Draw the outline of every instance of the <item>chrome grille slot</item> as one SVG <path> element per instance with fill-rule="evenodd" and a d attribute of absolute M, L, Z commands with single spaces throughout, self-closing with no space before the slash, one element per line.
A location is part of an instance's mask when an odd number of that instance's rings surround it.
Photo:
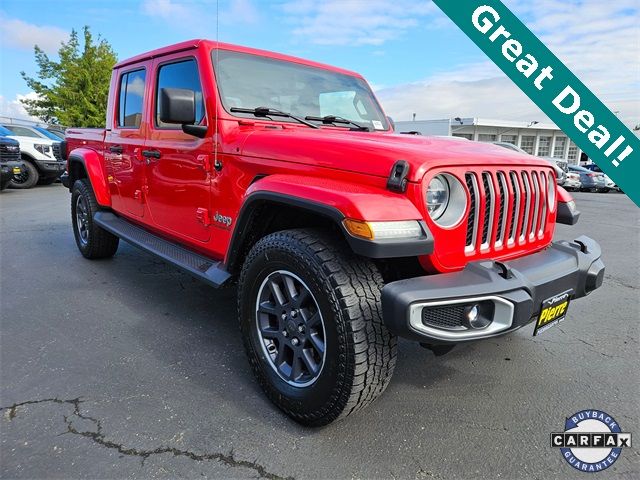
<path fill-rule="evenodd" d="M 491 241 L 490 237 L 492 232 L 494 215 L 495 195 L 493 184 L 490 173 L 486 172 L 483 172 L 482 177 L 485 197 L 484 204 L 485 207 L 483 219 L 482 238 L 481 249 L 488 249 Z"/>
<path fill-rule="evenodd" d="M 544 230 L 546 225 L 547 209 L 547 203 L 548 183 L 554 180 L 545 174 L 546 173 L 541 172 L 538 174 L 540 175 L 541 205 L 541 214 L 539 224 L 538 236 L 541 237 L 544 235 Z"/>
<path fill-rule="evenodd" d="M 511 214 L 511 223 L 508 241 L 510 244 L 514 243 L 517 235 L 517 228 L 519 217 L 520 208 L 521 200 L 521 195 L 519 183 L 518 178 L 516 172 L 512 171 L 511 170 L 510 175 L 511 185 L 514 192 L 514 203 L 513 208 Z"/>
<path fill-rule="evenodd" d="M 525 241 L 527 233 L 526 231 L 528 227 L 530 211 L 531 207 L 531 188 L 529 182 L 529 177 L 526 172 L 522 172 L 521 176 L 524 189 L 524 212 L 522 218 L 520 219 L 519 234 L 519 239 L 521 243 Z"/>
<path fill-rule="evenodd" d="M 534 210 L 531 222 L 531 226 L 529 234 L 529 239 L 534 239 L 537 229 L 540 199 L 540 189 L 538 180 L 538 176 L 536 172 L 531 172 L 531 179 L 533 186 L 533 198 Z"/>
<path fill-rule="evenodd" d="M 470 198 L 470 206 L 468 216 L 467 225 L 466 244 L 465 251 L 467 252 L 474 251 L 477 240 L 479 213 L 479 206 L 480 200 L 476 176 L 472 173 L 468 173 L 465 175 L 465 179 Z"/>
<path fill-rule="evenodd" d="M 506 232 L 506 223 L 508 215 L 507 209 L 509 204 L 509 192 L 504 172 L 498 172 L 497 177 L 500 196 L 498 219 L 498 227 L 495 245 L 498 247 L 504 243 L 504 239 Z"/>

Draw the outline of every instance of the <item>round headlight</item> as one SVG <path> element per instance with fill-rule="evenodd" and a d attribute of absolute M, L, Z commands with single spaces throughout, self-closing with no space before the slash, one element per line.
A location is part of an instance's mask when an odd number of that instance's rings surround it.
<path fill-rule="evenodd" d="M 428 186 L 426 196 L 427 209 L 429 214 L 434 221 L 440 218 L 444 213 L 448 205 L 450 189 L 446 178 L 442 175 L 436 175 L 431 181 Z"/>
<path fill-rule="evenodd" d="M 465 188 L 459 180 L 451 174 L 443 173 L 435 176 L 430 182 L 427 188 L 426 195 L 426 204 L 428 213 L 432 220 L 442 227 L 447 228 L 454 226 L 462 219 L 466 209 L 467 197 Z"/>

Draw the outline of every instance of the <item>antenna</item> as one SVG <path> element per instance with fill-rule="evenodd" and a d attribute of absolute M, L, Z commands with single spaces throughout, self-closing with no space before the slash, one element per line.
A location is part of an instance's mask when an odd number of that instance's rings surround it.
<path fill-rule="evenodd" d="M 219 172 L 221 165 L 218 160 L 219 127 L 218 122 L 218 88 L 216 75 L 218 66 L 219 44 L 219 0 L 216 0 L 216 49 L 214 59 L 214 66 L 213 64 L 215 83 L 216 81 L 216 87 L 214 91 L 214 163 L 214 168 Z"/>

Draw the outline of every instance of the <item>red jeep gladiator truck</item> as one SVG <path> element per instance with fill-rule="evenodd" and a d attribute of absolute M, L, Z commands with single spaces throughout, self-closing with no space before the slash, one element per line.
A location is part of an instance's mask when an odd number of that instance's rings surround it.
<path fill-rule="evenodd" d="M 579 215 L 569 194 L 556 185 L 554 169 L 548 162 L 493 145 L 396 133 L 365 80 L 356 73 L 284 55 L 203 40 L 193 40 L 146 53 L 118 63 L 113 69 L 105 129 L 68 129 L 65 148 L 68 167 L 63 183 L 71 190 L 71 215 L 76 244 L 84 257 L 94 259 L 114 256 L 120 238 L 177 266 L 216 287 L 237 283 L 238 322 L 251 366 L 266 395 L 294 420 L 307 425 L 323 425 L 367 406 L 385 390 L 395 368 L 397 337 L 405 337 L 441 353 L 456 344 L 506 334 L 533 323 L 537 331 L 564 318 L 569 300 L 585 296 L 601 285 L 605 274 L 598 243 L 587 237 L 552 243 L 556 223 L 575 224 Z"/>

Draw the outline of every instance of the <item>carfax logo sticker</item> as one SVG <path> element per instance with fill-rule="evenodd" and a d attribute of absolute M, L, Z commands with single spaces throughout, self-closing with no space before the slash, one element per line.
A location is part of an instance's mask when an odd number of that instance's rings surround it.
<path fill-rule="evenodd" d="M 631 446 L 631 433 L 623 433 L 619 425 L 611 415 L 599 410 L 583 410 L 567 418 L 565 422 L 565 431 L 551 433 L 551 447 L 560 448 L 563 458 L 575 469 L 584 472 L 597 472 L 607 469 L 620 457 L 623 448 Z"/>

